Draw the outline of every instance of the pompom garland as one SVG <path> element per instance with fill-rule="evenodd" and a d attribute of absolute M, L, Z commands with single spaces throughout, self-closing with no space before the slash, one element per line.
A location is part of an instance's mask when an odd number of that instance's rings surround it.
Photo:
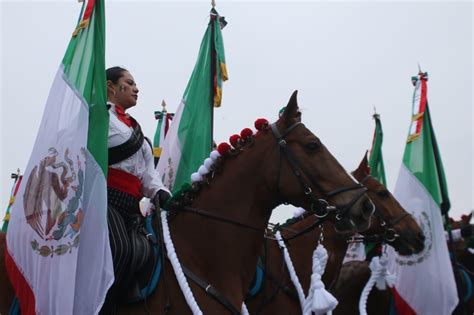
<path fill-rule="evenodd" d="M 255 128 L 259 131 L 267 130 L 269 127 L 269 123 L 267 119 L 264 118 L 260 118 L 256 120 L 254 124 Z"/>
<path fill-rule="evenodd" d="M 233 134 L 235 135 L 232 135 L 229 139 L 230 144 L 235 148 L 236 148 L 240 145 L 241 137 L 241 136 L 237 134 Z"/>
<path fill-rule="evenodd" d="M 231 149 L 231 147 L 228 143 L 224 142 L 220 144 L 219 144 L 217 148 L 218 153 L 222 156 L 224 156 L 228 154 Z"/>
<path fill-rule="evenodd" d="M 241 132 L 241 137 L 244 141 L 251 137 L 252 137 L 253 133 L 253 131 L 249 128 L 244 128 Z"/>

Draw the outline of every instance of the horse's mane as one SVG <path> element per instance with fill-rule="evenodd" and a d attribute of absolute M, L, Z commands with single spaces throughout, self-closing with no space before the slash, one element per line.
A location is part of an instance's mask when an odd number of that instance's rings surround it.
<path fill-rule="evenodd" d="M 258 136 L 263 132 L 270 129 L 267 119 L 260 118 L 255 121 L 256 132 L 248 128 L 244 128 L 240 133 L 230 136 L 229 143 L 225 142 L 218 145 L 216 150 L 212 151 L 209 158 L 206 158 L 196 172 L 191 175 L 191 181 L 183 184 L 173 195 L 163 207 L 172 209 L 190 205 L 203 188 L 210 185 L 216 174 L 221 173 L 225 161 L 236 158 L 244 149 L 253 147 L 254 143 L 254 138 Z"/>

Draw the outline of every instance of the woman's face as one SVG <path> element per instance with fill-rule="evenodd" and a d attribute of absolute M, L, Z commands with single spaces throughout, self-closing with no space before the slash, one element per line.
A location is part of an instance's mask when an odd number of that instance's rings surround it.
<path fill-rule="evenodd" d="M 114 102 L 125 110 L 136 105 L 138 98 L 138 94 L 139 90 L 133 77 L 128 71 L 124 71 L 118 81 L 114 85 L 112 82 L 112 87 L 115 92 L 114 98 Z"/>

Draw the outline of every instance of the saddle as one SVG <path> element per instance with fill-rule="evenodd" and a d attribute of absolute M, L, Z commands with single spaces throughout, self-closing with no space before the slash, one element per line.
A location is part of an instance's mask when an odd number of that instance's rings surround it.
<path fill-rule="evenodd" d="M 126 304 L 133 303 L 144 300 L 153 292 L 157 285 L 160 277 L 162 267 L 161 256 L 161 249 L 159 241 L 158 224 L 158 220 L 153 218 L 158 215 L 156 214 L 144 218 L 139 214 L 135 214 L 129 222 L 128 230 L 132 251 L 132 256 L 128 272 L 129 276 L 128 283 L 122 297 L 122 301 Z"/>

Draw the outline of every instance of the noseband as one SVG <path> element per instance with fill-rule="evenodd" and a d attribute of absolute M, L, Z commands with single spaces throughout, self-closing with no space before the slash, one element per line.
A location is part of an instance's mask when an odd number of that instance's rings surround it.
<path fill-rule="evenodd" d="M 347 215 L 347 214 L 356 202 L 364 195 L 367 190 L 363 185 L 359 183 L 354 185 L 336 189 L 327 193 L 324 192 L 318 183 L 314 181 L 307 171 L 305 171 L 297 157 L 288 145 L 285 137 L 298 126 L 303 125 L 301 122 L 297 122 L 287 128 L 281 135 L 278 129 L 276 123 L 271 124 L 271 129 L 277 143 L 278 160 L 277 191 L 279 196 L 281 196 L 280 189 L 281 166 L 282 162 L 282 155 L 285 155 L 293 171 L 293 172 L 300 184 L 304 193 L 310 201 L 310 211 L 319 218 L 323 218 L 327 216 L 330 211 L 336 211 L 336 220 L 340 220 Z M 350 202 L 342 206 L 330 206 L 326 198 L 328 198 L 344 192 L 350 191 L 353 190 L 360 190 L 360 192 L 353 197 Z M 313 188 L 316 188 L 323 197 L 322 199 L 314 195 Z"/>

